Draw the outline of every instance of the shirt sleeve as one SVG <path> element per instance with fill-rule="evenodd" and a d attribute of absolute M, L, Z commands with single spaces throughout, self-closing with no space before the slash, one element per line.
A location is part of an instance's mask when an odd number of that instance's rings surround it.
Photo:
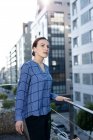
<path fill-rule="evenodd" d="M 55 100 L 55 99 L 58 95 L 54 93 L 50 93 L 50 98 L 54 100 Z"/>
<path fill-rule="evenodd" d="M 21 69 L 20 78 L 18 83 L 16 97 L 15 112 L 15 121 L 22 120 L 23 120 L 22 112 L 23 112 L 24 101 L 29 89 L 30 80 L 31 76 L 29 73 L 29 65 L 25 63 L 25 64 L 22 65 Z"/>

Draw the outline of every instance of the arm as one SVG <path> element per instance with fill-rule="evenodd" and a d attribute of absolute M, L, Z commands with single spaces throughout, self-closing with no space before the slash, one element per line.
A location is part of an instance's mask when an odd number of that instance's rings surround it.
<path fill-rule="evenodd" d="M 16 101 L 15 112 L 15 117 L 16 121 L 15 126 L 17 132 L 22 135 L 23 133 L 23 115 L 22 117 L 23 106 L 26 93 L 27 94 L 29 86 L 30 78 L 31 78 L 29 72 L 29 65 L 25 63 L 26 64 L 23 64 L 22 68 L 21 66 L 21 71 L 20 78 L 17 89 Z"/>
<path fill-rule="evenodd" d="M 70 98 L 69 98 L 62 96 L 58 96 L 54 99 L 57 101 L 70 101 Z"/>
<path fill-rule="evenodd" d="M 15 113 L 15 117 L 16 121 L 22 121 L 23 120 L 22 111 L 23 111 L 24 99 L 28 91 L 30 78 L 29 69 L 29 65 L 26 63 L 24 64 L 23 65 L 21 68 L 20 81 L 19 79 L 17 90 L 16 100 Z"/>
<path fill-rule="evenodd" d="M 55 100 L 58 101 L 68 101 L 66 100 L 70 101 L 70 98 L 64 97 L 65 96 L 60 96 L 54 93 L 50 93 L 50 98 Z"/>

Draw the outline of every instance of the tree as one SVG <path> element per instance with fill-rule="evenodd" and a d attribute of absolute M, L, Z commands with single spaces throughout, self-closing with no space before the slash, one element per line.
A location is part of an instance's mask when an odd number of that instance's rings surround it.
<path fill-rule="evenodd" d="M 51 108 L 56 111 L 57 109 L 56 110 L 56 106 L 55 102 L 51 102 Z"/>
<path fill-rule="evenodd" d="M 16 95 L 17 87 L 13 87 L 12 90 L 13 94 Z"/>
<path fill-rule="evenodd" d="M 89 131 L 90 131 L 90 133 L 89 140 L 90 140 L 92 131 L 93 131 L 93 114 L 91 114 L 83 110 L 80 110 L 77 114 L 76 118 L 76 122 L 79 127 L 84 130 Z M 91 110 L 93 110 L 93 103 L 88 103 L 85 107 Z"/>

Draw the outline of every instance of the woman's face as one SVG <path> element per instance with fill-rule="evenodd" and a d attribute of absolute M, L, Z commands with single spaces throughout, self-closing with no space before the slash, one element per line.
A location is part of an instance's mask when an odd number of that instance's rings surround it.
<path fill-rule="evenodd" d="M 33 50 L 35 52 L 35 56 L 39 56 L 43 58 L 46 58 L 48 56 L 49 50 L 49 42 L 47 40 L 43 39 L 42 39 L 38 41 L 37 46 L 38 47 L 34 47 Z"/>

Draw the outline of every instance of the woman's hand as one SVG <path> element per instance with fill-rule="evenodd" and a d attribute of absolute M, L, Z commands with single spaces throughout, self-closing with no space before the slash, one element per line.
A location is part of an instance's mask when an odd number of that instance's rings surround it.
<path fill-rule="evenodd" d="M 71 101 L 71 99 L 66 97 L 60 96 L 58 96 L 54 99 L 57 101 Z"/>
<path fill-rule="evenodd" d="M 22 135 L 23 133 L 23 121 L 17 121 L 15 125 L 16 131 L 20 134 Z"/>

